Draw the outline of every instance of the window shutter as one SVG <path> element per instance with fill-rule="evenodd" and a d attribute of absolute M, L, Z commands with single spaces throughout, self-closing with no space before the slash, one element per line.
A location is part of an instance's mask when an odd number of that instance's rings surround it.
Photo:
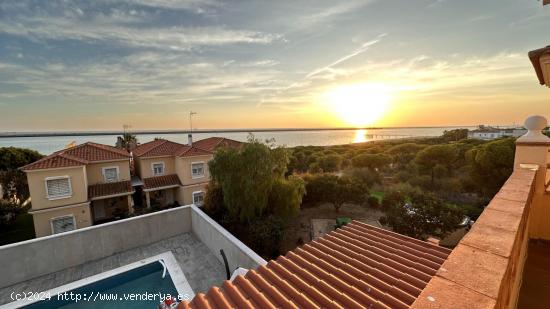
<path fill-rule="evenodd" d="M 60 218 L 52 220 L 53 233 L 55 234 L 70 231 L 75 229 L 73 217 L 62 217 L 64 218 Z"/>
<path fill-rule="evenodd" d="M 117 169 L 115 168 L 104 169 L 105 179 L 107 181 L 116 181 L 118 176 L 117 173 Z"/>
<path fill-rule="evenodd" d="M 69 178 L 61 178 L 59 179 L 53 179 L 47 180 L 47 189 L 48 197 L 53 197 L 66 196 L 71 194 L 71 191 L 69 182 Z"/>

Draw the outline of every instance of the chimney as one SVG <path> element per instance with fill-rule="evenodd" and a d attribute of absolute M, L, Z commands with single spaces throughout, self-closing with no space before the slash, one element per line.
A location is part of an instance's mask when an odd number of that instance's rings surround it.
<path fill-rule="evenodd" d="M 192 146 L 192 135 L 190 132 L 188 135 L 188 145 L 191 146 Z"/>

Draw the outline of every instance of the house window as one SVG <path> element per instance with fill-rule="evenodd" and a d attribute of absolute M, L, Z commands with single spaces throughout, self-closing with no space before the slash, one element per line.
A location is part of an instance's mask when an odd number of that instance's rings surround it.
<path fill-rule="evenodd" d="M 76 227 L 75 219 L 73 215 L 69 215 L 69 216 L 60 217 L 51 219 L 51 223 L 52 233 L 55 234 L 74 230 Z"/>
<path fill-rule="evenodd" d="M 119 170 L 117 166 L 113 166 L 115 167 L 104 167 L 103 170 L 103 174 L 105 182 L 114 182 L 118 181 L 118 178 Z"/>
<path fill-rule="evenodd" d="M 163 162 L 157 162 L 152 164 L 153 175 L 156 176 L 162 175 L 164 174 L 165 166 Z"/>
<path fill-rule="evenodd" d="M 69 197 L 72 195 L 72 191 L 70 179 L 67 175 L 62 177 L 46 178 L 46 190 L 48 199 L 55 199 Z"/>
<path fill-rule="evenodd" d="M 198 163 L 193 163 L 191 164 L 192 174 L 192 178 L 200 178 L 204 176 L 204 162 L 196 162 Z"/>
<path fill-rule="evenodd" d="M 198 206 L 202 206 L 204 202 L 204 197 L 205 195 L 203 191 L 192 192 L 193 198 L 193 204 L 197 205 Z"/>

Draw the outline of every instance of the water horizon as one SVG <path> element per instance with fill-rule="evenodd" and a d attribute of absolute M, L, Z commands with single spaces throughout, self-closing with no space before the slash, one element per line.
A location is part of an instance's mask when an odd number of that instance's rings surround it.
<path fill-rule="evenodd" d="M 341 145 L 399 138 L 430 137 L 441 136 L 445 130 L 452 128 L 458 128 L 473 129 L 477 126 L 467 126 L 453 127 L 446 126 L 444 127 L 388 128 L 364 129 L 345 129 L 289 130 L 256 131 L 251 133 L 259 140 L 274 140 L 277 145 L 288 147 L 305 146 L 320 146 Z M 13 137 L 0 137 L 0 147 L 16 147 L 32 149 L 46 155 L 63 148 L 72 143 L 78 144 L 90 141 L 115 146 L 118 134 L 74 135 L 57 135 L 45 137 L 37 136 Z M 189 131 L 182 130 L 169 133 L 165 131 L 143 134 L 136 134 L 139 143 L 144 143 L 159 138 L 164 138 L 187 145 Z M 210 131 L 206 132 L 196 130 L 192 131 L 194 141 L 215 136 L 228 138 L 240 141 L 246 141 L 251 131 Z M 129 131 L 134 135 L 134 131 Z"/>

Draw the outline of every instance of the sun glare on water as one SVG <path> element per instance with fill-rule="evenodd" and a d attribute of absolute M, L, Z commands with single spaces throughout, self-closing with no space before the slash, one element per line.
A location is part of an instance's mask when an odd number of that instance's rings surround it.
<path fill-rule="evenodd" d="M 393 96 L 391 91 L 387 85 L 366 83 L 367 84 L 356 84 L 344 85 L 328 90 L 324 95 L 324 100 L 336 113 L 343 121 L 350 125 L 361 127 L 372 124 L 381 119 L 388 110 Z"/>

